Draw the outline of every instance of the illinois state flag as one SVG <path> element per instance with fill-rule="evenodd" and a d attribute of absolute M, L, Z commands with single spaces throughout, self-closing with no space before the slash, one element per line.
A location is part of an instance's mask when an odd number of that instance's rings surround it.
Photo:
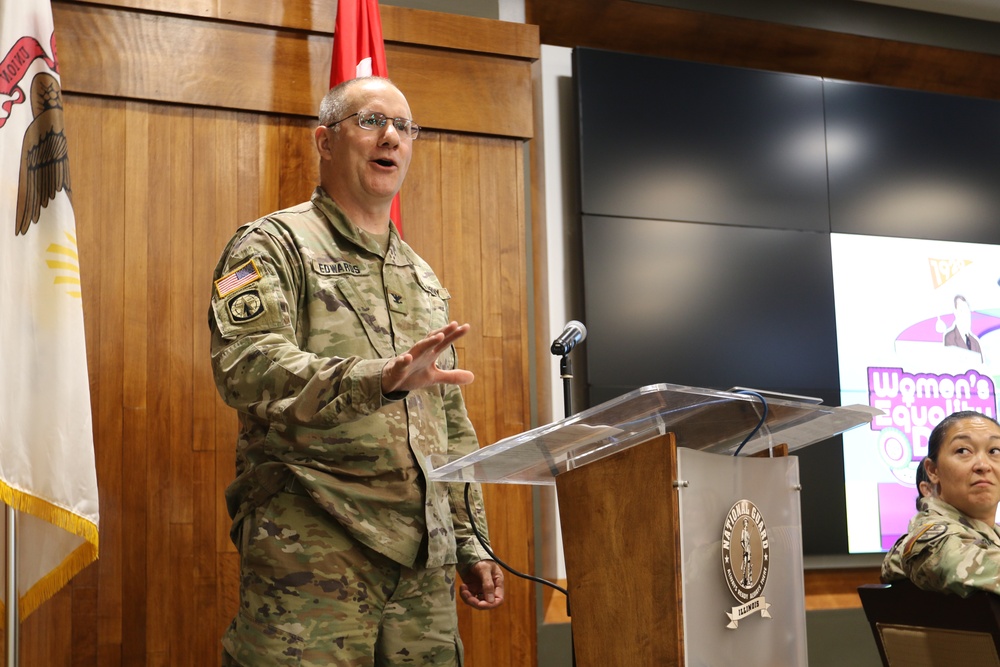
<path fill-rule="evenodd" d="M 331 88 L 342 82 L 355 78 L 367 76 L 388 77 L 379 9 L 377 0 L 339 0 L 337 4 L 330 83 Z M 398 194 L 393 200 L 390 216 L 400 234 L 402 234 L 401 210 L 400 198 Z"/>
<path fill-rule="evenodd" d="M 97 556 L 99 511 L 79 266 L 60 85 L 50 0 L 0 0 L 0 177 L 0 502 L 16 510 L 16 559 L 20 617 L 27 616 Z M 6 530 L 6 509 L 1 507 L 0 530 Z M 5 549 L 0 560 L 7 568 Z"/>

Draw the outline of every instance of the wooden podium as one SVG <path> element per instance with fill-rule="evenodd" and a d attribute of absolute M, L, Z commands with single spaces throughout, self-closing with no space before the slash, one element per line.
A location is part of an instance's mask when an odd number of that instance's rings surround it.
<path fill-rule="evenodd" d="M 557 486 L 576 660 L 578 667 L 697 665 L 805 665 L 805 621 L 797 463 L 795 457 L 759 458 L 778 444 L 792 451 L 870 421 L 876 412 L 867 407 L 832 407 L 787 400 L 767 400 L 766 418 L 753 438 L 743 443 L 765 414 L 759 396 L 672 385 L 654 385 L 637 390 L 563 420 L 495 443 L 454 461 L 432 461 L 431 481 L 539 484 Z"/>
<path fill-rule="evenodd" d="M 680 559 L 680 531 L 676 497 L 677 461 L 673 435 L 667 434 L 615 455 L 556 477 L 568 585 L 570 594 L 576 665 L 683 665 L 682 601 Z M 657 496 L 658 503 L 651 500 L 653 488 L 667 492 Z"/>

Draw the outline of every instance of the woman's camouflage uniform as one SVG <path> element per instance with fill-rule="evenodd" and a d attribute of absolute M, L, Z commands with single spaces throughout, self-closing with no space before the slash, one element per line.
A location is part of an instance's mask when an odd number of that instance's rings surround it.
<path fill-rule="evenodd" d="M 907 533 L 900 537 L 883 560 L 881 578 L 884 583 L 908 578 L 919 587 L 926 590 L 956 593 L 964 598 L 980 589 L 1000 594 L 1000 528 L 966 516 L 944 501 L 934 497 L 921 499 L 922 510 L 910 521 Z"/>

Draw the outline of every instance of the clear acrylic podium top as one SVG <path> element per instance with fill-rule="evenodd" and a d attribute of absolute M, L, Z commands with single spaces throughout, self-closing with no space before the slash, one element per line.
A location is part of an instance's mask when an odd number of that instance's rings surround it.
<path fill-rule="evenodd" d="M 465 456 L 451 460 L 439 455 L 431 457 L 429 479 L 433 481 L 554 485 L 556 475 L 603 458 L 669 432 L 674 432 L 678 446 L 719 454 L 732 454 L 759 422 L 764 409 L 761 400 L 755 395 L 666 384 L 657 384 L 643 387 L 559 421 L 504 439 Z M 882 411 L 865 406 L 834 407 L 783 399 L 767 398 L 767 420 L 739 452 L 743 456 L 784 444 L 792 451 L 869 422 Z"/>

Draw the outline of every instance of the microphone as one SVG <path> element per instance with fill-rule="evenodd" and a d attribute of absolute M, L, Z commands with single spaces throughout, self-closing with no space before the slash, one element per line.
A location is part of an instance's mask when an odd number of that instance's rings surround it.
<path fill-rule="evenodd" d="M 583 323 L 573 320 L 566 324 L 562 332 L 553 342 L 551 346 L 551 354 L 564 356 L 569 354 L 575 346 L 585 340 L 587 335 L 587 330 Z"/>

